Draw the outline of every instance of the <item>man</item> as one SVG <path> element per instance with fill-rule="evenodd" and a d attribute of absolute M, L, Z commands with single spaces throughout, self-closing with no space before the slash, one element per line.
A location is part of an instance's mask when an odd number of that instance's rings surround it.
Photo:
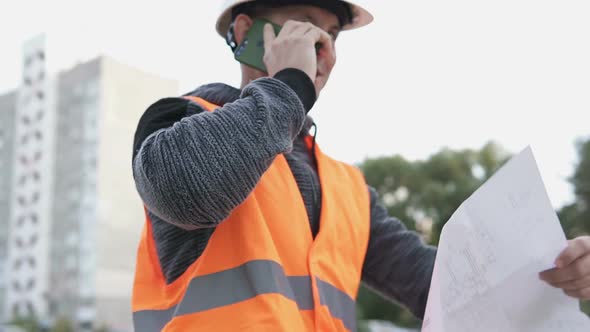
<path fill-rule="evenodd" d="M 277 36 L 269 24 L 264 32 L 266 73 L 242 64 L 242 87 L 238 89 L 219 83 L 202 86 L 181 98 L 165 98 L 150 106 L 139 122 L 134 141 L 133 168 L 137 189 L 145 204 L 146 224 L 139 248 L 133 300 L 134 322 L 137 331 L 178 331 L 183 330 L 226 331 L 333 331 L 355 330 L 355 298 L 361 281 L 386 297 L 404 304 L 419 318 L 424 313 L 436 251 L 422 242 L 417 234 L 409 231 L 380 204 L 376 190 L 367 186 L 359 171 L 324 155 L 308 132 L 314 123 L 307 115 L 327 81 L 336 59 L 334 45 L 339 32 L 369 24 L 373 17 L 359 6 L 339 0 L 266 0 L 262 1 L 235 1 L 219 18 L 216 29 L 234 47 L 242 42 L 255 18 L 264 18 L 284 27 Z M 577 298 L 590 298 L 590 239 L 585 237 L 572 241 L 558 260 L 558 268 L 542 274 L 547 281 Z M 315 45 L 319 42 L 323 46 L 316 52 Z"/>

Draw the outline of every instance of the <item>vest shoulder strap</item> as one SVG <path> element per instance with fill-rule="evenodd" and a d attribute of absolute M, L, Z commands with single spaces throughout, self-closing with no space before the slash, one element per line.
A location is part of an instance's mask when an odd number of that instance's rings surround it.
<path fill-rule="evenodd" d="M 209 102 L 206 100 L 202 98 L 194 96 L 183 96 L 183 98 L 187 99 L 196 103 L 203 107 L 206 110 L 210 112 L 214 110 L 219 107 L 219 106 Z"/>

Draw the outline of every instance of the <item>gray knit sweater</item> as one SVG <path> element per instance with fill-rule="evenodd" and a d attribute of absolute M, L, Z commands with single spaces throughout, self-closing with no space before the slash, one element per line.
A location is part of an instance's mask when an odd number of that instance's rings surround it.
<path fill-rule="evenodd" d="M 253 81 L 241 91 L 223 84 L 212 84 L 203 86 L 190 93 L 222 106 L 214 112 L 205 112 L 199 105 L 182 98 L 165 98 L 150 106 L 141 119 L 136 132 L 133 157 L 133 171 L 137 189 L 146 206 L 151 219 L 160 264 L 168 282 L 172 282 L 200 256 L 216 226 L 230 214 L 252 191 L 262 175 L 278 154 L 285 154 L 304 200 L 313 234 L 318 232 L 321 191 L 314 158 L 303 141 L 311 121 L 306 115 L 306 108 L 312 107 L 304 96 L 305 84 L 293 83 L 304 81 L 306 77 L 291 73 L 286 77 L 264 78 Z M 387 298 L 404 304 L 419 318 L 423 317 L 436 253 L 435 249 L 424 244 L 416 233 L 407 230 L 400 221 L 389 216 L 384 206 L 379 203 L 378 193 L 369 186 L 371 216 L 370 237 L 361 280 L 371 288 Z"/>

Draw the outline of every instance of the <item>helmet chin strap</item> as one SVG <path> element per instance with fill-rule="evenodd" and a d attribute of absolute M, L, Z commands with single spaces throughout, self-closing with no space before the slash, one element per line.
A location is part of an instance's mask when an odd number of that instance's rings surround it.
<path fill-rule="evenodd" d="M 229 45 L 233 53 L 235 51 L 238 45 L 235 39 L 234 28 L 234 23 L 233 21 L 230 25 L 226 35 L 226 41 L 227 45 Z"/>

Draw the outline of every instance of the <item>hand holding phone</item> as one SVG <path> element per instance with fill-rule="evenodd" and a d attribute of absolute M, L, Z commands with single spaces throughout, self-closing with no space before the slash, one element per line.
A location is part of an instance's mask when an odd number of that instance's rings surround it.
<path fill-rule="evenodd" d="M 316 44 L 319 43 L 325 48 L 331 50 L 332 41 L 328 33 L 308 22 L 287 21 L 281 30 L 279 34 L 275 36 L 271 26 L 267 24 L 264 28 L 264 40 L 265 52 L 263 60 L 268 70 L 270 76 L 286 68 L 295 68 L 304 71 L 314 82 L 317 74 L 317 57 Z"/>
<path fill-rule="evenodd" d="M 239 61 L 248 65 L 266 72 L 271 76 L 286 68 L 296 68 L 305 72 L 314 82 L 317 74 L 317 57 L 321 45 L 321 52 L 327 52 L 327 57 L 334 58 L 331 36 L 324 31 L 310 23 L 294 21 L 289 21 L 282 27 L 262 19 L 256 19 L 247 33 L 245 38 L 235 51 L 235 58 Z"/>

